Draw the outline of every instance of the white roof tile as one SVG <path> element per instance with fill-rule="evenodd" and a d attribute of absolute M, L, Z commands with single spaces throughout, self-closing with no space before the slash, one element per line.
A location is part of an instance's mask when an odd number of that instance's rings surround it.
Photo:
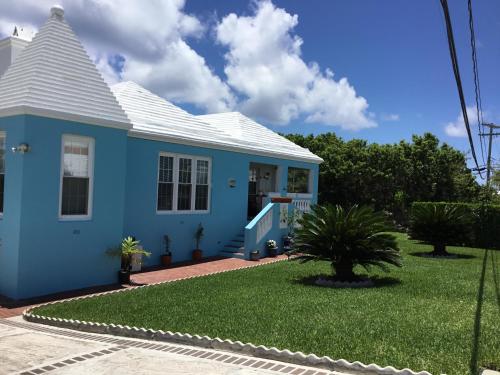
<path fill-rule="evenodd" d="M 50 117 L 80 121 L 93 124 L 127 129 L 131 127 L 130 122 L 76 36 L 59 11 L 52 9 L 50 18 L 7 70 L 0 80 L 0 116 L 19 114 L 35 114 Z"/>
<path fill-rule="evenodd" d="M 187 144 L 219 149 L 226 149 L 231 151 L 319 163 L 322 159 L 272 131 L 237 112 L 200 116 L 194 116 L 133 82 L 123 82 L 110 87 L 132 123 L 133 127 L 129 134 L 139 137 L 165 140 L 176 143 Z"/>
<path fill-rule="evenodd" d="M 277 154 L 282 157 L 303 160 L 311 162 L 320 163 L 324 160 L 311 152 L 307 149 L 301 147 L 253 120 L 238 112 L 229 112 L 227 113 L 221 113 L 197 116 L 197 118 L 209 123 L 228 134 L 232 137 L 233 141 L 242 147 L 246 147 L 258 150 L 266 150 Z"/>

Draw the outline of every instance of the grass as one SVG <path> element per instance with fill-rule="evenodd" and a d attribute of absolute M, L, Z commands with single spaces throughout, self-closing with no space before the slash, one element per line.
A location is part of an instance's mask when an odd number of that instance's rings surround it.
<path fill-rule="evenodd" d="M 468 248 L 448 248 L 452 252 L 463 256 L 456 259 L 433 259 L 412 255 L 432 248 L 406 239 L 403 235 L 397 234 L 404 259 L 404 267 L 400 269 L 393 268 L 390 274 L 371 272 L 379 277 L 376 287 L 365 289 L 333 289 L 314 286 L 307 283 L 307 279 L 320 273 L 329 274 L 330 268 L 327 262 L 302 264 L 295 262 L 281 262 L 252 269 L 236 271 L 115 294 L 37 308 L 35 313 L 49 316 L 143 327 L 218 337 L 331 357 L 401 368 L 408 367 L 415 371 L 426 370 L 436 374 L 475 374 L 481 366 L 500 367 L 500 252 Z"/>

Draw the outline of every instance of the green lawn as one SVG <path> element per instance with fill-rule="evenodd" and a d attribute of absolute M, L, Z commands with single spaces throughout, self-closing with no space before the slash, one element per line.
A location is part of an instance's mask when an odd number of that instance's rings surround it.
<path fill-rule="evenodd" d="M 402 235 L 398 235 L 405 265 L 400 269 L 393 268 L 389 274 L 375 273 L 381 277 L 377 287 L 366 289 L 331 289 L 309 285 L 301 280 L 322 273 L 329 273 L 330 268 L 328 263 L 313 263 L 281 262 L 252 269 L 237 271 L 109 295 L 38 308 L 35 313 L 49 316 L 144 327 L 237 340 L 331 357 L 401 368 L 408 367 L 416 371 L 426 370 L 436 374 L 469 374 L 471 370 L 481 366 L 500 367 L 500 252 L 466 248 L 449 248 L 451 252 L 465 256 L 459 259 L 438 260 L 415 256 L 411 253 L 426 251 L 431 249 L 408 240 Z"/>

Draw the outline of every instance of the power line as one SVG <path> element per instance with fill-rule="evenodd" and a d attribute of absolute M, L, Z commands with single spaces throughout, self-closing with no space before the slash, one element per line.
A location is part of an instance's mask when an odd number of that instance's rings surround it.
<path fill-rule="evenodd" d="M 459 69 L 453 34 L 452 26 L 449 11 L 447 0 L 440 0 L 443 9 L 446 26 L 450 56 L 460 101 L 464 122 L 467 132 L 472 155 L 476 166 L 479 170 L 479 165 L 476 154 L 473 140 L 469 122 L 467 114 L 467 110 L 464 97 L 461 79 Z M 481 172 L 479 171 L 480 176 L 483 178 Z"/>
<path fill-rule="evenodd" d="M 475 36 L 473 16 L 472 5 L 472 0 L 468 0 L 468 5 L 469 21 L 471 49 L 472 53 L 473 71 L 475 91 L 475 95 L 476 109 L 478 133 L 481 133 L 482 131 L 481 127 L 483 123 L 483 118 L 482 107 L 481 94 L 479 80 L 479 73 L 477 59 L 476 39 Z M 485 162 L 484 150 L 485 146 L 483 146 L 484 141 L 480 136 L 480 142 L 482 161 L 484 165 Z"/>

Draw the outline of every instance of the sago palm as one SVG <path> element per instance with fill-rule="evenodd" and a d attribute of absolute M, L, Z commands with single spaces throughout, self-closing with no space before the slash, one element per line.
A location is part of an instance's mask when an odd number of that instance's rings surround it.
<path fill-rule="evenodd" d="M 353 270 L 356 265 L 360 265 L 368 270 L 372 265 L 388 271 L 387 263 L 401 267 L 401 259 L 395 236 L 387 232 L 391 229 L 383 214 L 368 207 L 353 206 L 349 209 L 345 209 L 338 205 L 326 205 L 324 206 L 313 206 L 311 213 L 305 213 L 300 220 L 300 227 L 296 231 L 294 246 L 294 252 L 299 255 L 297 259 L 304 261 L 315 260 L 329 260 L 335 273 L 335 279 L 342 280 L 352 280 L 356 278 Z"/>
<path fill-rule="evenodd" d="M 413 206 L 411 212 L 410 225 L 410 229 L 409 233 L 411 238 L 419 240 L 434 246 L 433 255 L 447 255 L 446 245 L 457 244 L 464 242 L 469 238 L 472 224 L 468 213 L 462 206 L 442 203 L 420 203 Z"/>

